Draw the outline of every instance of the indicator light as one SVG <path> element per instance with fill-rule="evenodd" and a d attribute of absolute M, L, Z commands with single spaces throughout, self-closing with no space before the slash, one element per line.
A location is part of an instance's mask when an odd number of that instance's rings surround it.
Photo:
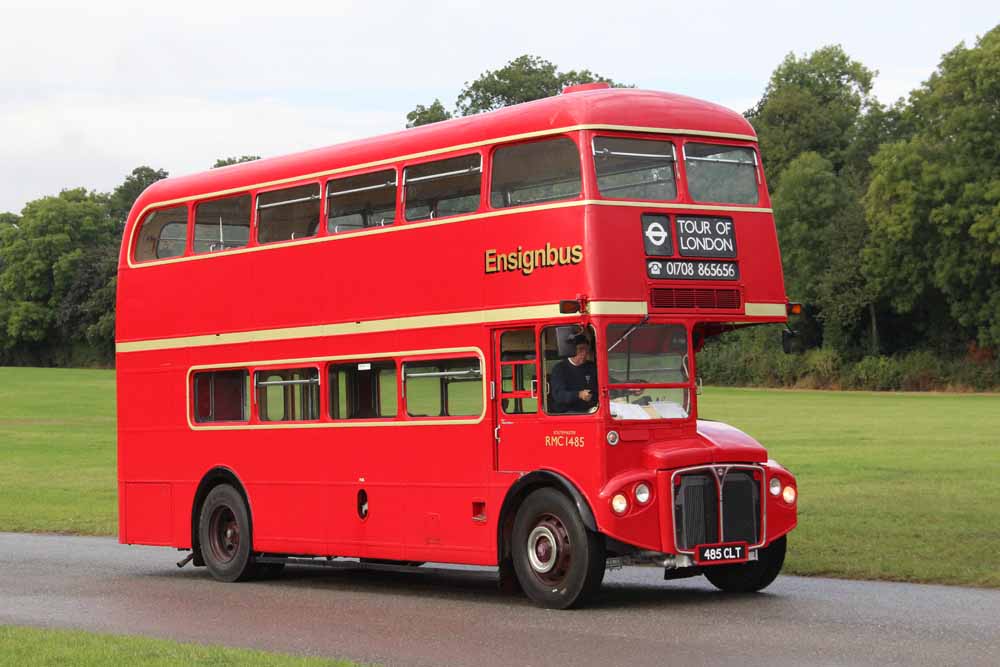
<path fill-rule="evenodd" d="M 794 504 L 796 497 L 796 489 L 791 486 L 786 486 L 783 491 L 782 496 L 783 500 L 789 504 Z"/>

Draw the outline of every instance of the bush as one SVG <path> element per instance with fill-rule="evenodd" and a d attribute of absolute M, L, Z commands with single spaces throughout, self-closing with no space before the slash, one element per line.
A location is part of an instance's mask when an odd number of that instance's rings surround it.
<path fill-rule="evenodd" d="M 836 350 L 820 348 L 811 350 L 805 353 L 803 363 L 805 372 L 811 381 L 811 386 L 818 388 L 835 388 L 841 384 L 842 362 L 840 355 Z"/>
<path fill-rule="evenodd" d="M 901 364 L 895 359 L 883 356 L 869 356 L 856 363 L 846 374 L 846 385 L 853 389 L 872 390 L 900 390 L 902 377 Z"/>
<path fill-rule="evenodd" d="M 951 359 L 939 356 L 928 350 L 920 350 L 894 356 L 867 356 L 855 362 L 850 361 L 832 348 L 815 348 L 800 354 L 786 355 L 781 351 L 780 329 L 761 327 L 737 331 L 709 341 L 698 357 L 698 371 L 706 383 L 717 385 L 834 389 L 843 388 L 880 391 L 974 390 L 985 391 L 1000 389 L 1000 363 L 987 351 L 979 350 Z"/>

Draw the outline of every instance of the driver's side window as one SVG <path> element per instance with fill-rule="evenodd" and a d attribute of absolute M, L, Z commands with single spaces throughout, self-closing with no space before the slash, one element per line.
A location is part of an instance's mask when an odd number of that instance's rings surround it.
<path fill-rule="evenodd" d="M 544 328 L 541 333 L 541 349 L 544 384 L 542 394 L 544 398 L 544 409 L 547 414 L 587 414 L 597 411 L 598 389 L 595 351 L 595 333 L 593 327 L 577 325 L 563 325 Z M 561 363 L 564 367 L 577 352 L 576 341 L 581 336 L 585 338 L 589 347 L 589 351 L 579 372 L 574 374 L 575 383 L 570 388 L 574 393 L 590 387 L 593 395 L 591 401 L 570 403 L 557 399 L 558 387 L 553 388 L 553 373 Z"/>

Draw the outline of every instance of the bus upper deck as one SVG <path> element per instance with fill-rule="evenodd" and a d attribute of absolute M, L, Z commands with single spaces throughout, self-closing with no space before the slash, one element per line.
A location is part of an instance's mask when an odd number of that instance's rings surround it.
<path fill-rule="evenodd" d="M 304 153 L 243 164 L 156 183 L 140 197 L 127 224 L 120 262 L 120 297 L 132 315 L 118 323 L 119 350 L 151 349 L 151 339 L 184 339 L 191 345 L 231 333 L 338 323 L 346 312 L 354 322 L 399 318 L 399 299 L 406 299 L 406 312 L 421 316 L 474 312 L 487 319 L 503 317 L 513 308 L 552 308 L 564 299 L 584 298 L 595 312 L 666 313 L 716 322 L 784 321 L 786 302 L 775 230 L 752 127 L 736 113 L 707 103 L 665 93 L 600 89 L 571 93 L 495 112 Z M 157 294 L 155 310 L 142 307 L 148 294 Z"/>

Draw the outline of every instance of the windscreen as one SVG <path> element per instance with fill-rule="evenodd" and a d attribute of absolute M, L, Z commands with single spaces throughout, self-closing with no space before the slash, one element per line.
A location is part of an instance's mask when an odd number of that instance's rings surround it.
<path fill-rule="evenodd" d="M 626 420 L 679 419 L 687 418 L 690 411 L 689 366 L 686 328 L 680 325 L 650 325 L 610 324 L 607 331 L 610 409 L 613 418 Z"/>

